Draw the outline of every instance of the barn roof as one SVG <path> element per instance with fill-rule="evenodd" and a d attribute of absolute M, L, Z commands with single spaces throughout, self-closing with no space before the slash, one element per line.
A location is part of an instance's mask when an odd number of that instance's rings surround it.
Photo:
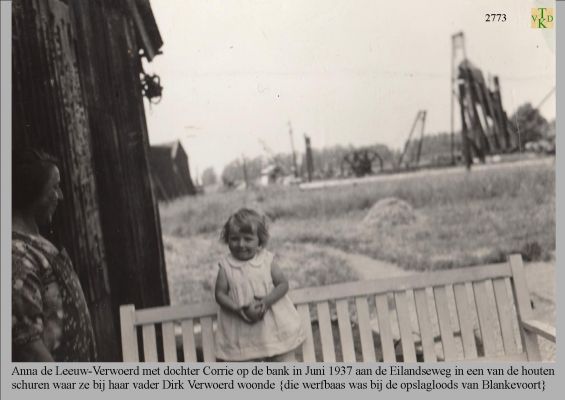
<path fill-rule="evenodd" d="M 181 149 L 182 147 L 182 143 L 181 145 L 180 140 L 174 140 L 176 141 L 162 143 L 154 145 L 151 145 L 151 153 L 168 154 L 171 158 L 175 158 L 180 147 Z"/>
<path fill-rule="evenodd" d="M 134 20 L 137 32 L 141 40 L 143 51 L 149 62 L 157 55 L 161 53 L 159 49 L 163 46 L 163 41 L 153 14 L 149 0 L 127 0 L 127 5 L 131 13 Z"/>

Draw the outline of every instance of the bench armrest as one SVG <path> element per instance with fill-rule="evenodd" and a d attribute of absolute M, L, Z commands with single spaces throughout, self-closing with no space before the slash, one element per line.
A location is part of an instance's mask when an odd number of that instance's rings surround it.
<path fill-rule="evenodd" d="M 556 328 L 550 325 L 540 321 L 536 320 L 526 320 L 521 322 L 522 327 L 528 331 L 535 333 L 554 343 L 556 342 Z"/>

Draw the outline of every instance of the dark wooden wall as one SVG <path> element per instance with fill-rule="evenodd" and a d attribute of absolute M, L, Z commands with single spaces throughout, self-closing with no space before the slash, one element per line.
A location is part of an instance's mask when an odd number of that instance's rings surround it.
<path fill-rule="evenodd" d="M 93 317 L 101 360 L 120 360 L 118 308 L 120 304 L 133 303 L 138 307 L 168 304 L 169 300 L 158 209 L 151 189 L 148 160 L 148 138 L 139 75 L 141 66 L 138 35 L 125 0 L 15 0 L 13 7 L 13 147 L 30 145 L 43 148 L 57 156 L 61 162 L 62 182 L 65 199 L 56 213 L 52 239 L 67 248 L 84 287 Z"/>

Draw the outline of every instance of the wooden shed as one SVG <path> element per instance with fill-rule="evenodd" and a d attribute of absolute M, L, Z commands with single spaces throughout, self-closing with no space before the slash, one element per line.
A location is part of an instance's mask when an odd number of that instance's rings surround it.
<path fill-rule="evenodd" d="M 13 148 L 25 146 L 41 147 L 59 158 L 61 167 L 64 201 L 57 210 L 51 239 L 69 252 L 82 283 L 92 313 L 100 361 L 117 361 L 121 360 L 118 305 L 130 303 L 143 307 L 169 304 L 169 298 L 158 209 L 151 185 L 148 157 L 149 145 L 140 80 L 143 56 L 150 62 L 159 52 L 162 42 L 148 0 L 14 0 L 12 9 Z"/>
<path fill-rule="evenodd" d="M 196 194 L 196 190 L 191 178 L 188 160 L 188 156 L 179 140 L 169 143 L 150 146 L 150 157 L 151 175 L 155 193 L 159 200 L 171 200 L 183 196 Z"/>

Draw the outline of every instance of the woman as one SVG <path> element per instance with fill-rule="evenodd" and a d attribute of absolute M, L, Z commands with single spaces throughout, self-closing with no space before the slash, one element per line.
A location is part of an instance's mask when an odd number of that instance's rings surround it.
<path fill-rule="evenodd" d="M 13 361 L 94 361 L 96 356 L 93 331 L 90 316 L 80 283 L 68 256 L 64 250 L 60 251 L 39 233 L 39 226 L 49 225 L 58 203 L 63 197 L 60 185 L 60 174 L 54 158 L 43 152 L 29 149 L 13 155 L 12 170 L 12 354 Z"/>

